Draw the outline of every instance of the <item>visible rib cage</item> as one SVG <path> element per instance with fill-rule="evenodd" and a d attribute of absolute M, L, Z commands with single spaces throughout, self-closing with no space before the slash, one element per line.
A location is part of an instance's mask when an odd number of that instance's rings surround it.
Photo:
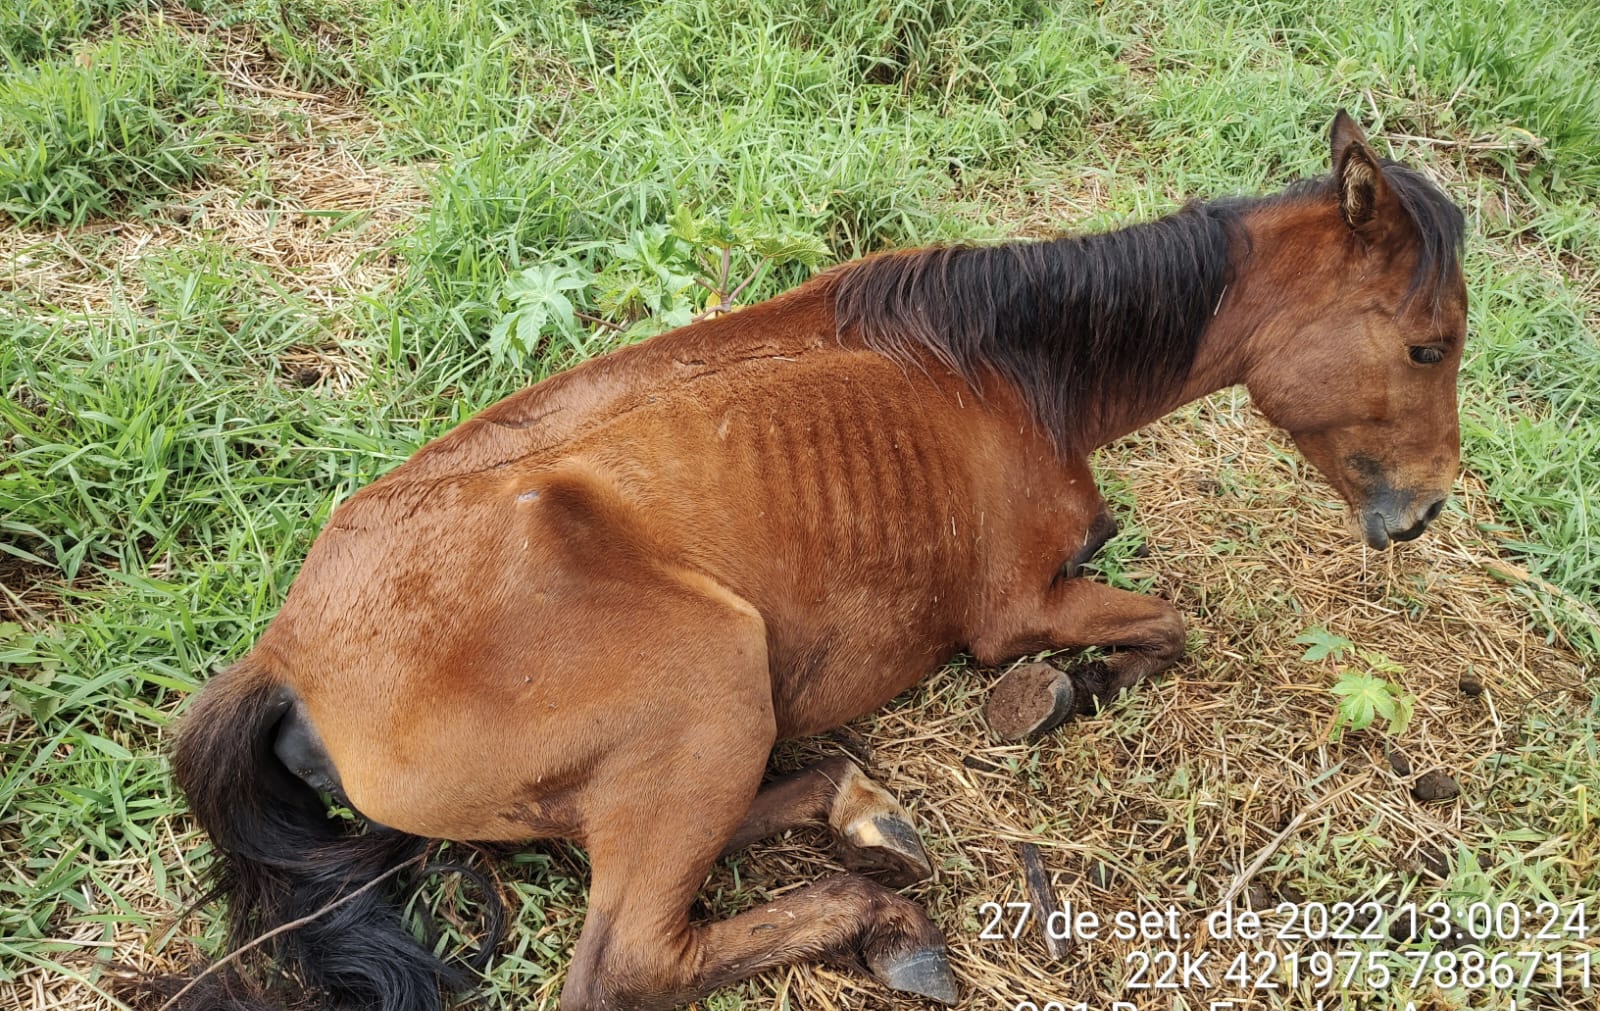
<path fill-rule="evenodd" d="M 753 444 L 761 473 L 785 492 L 797 521 L 806 527 L 816 546 L 861 555 L 892 557 L 923 542 L 929 521 L 923 512 L 943 510 L 952 491 L 943 459 L 921 442 L 910 419 L 896 416 L 895 407 L 867 390 L 847 390 L 819 410 L 804 416 L 777 414 L 759 425 Z"/>
<path fill-rule="evenodd" d="M 833 270 L 784 296 L 619 349 L 492 406 L 337 508 L 254 651 L 209 683 L 187 713 L 173 756 L 174 776 L 212 842 L 216 892 L 228 896 L 231 941 L 266 940 L 186 993 L 189 1011 L 316 1007 L 324 1011 L 440 1011 L 440 988 L 469 983 L 473 972 L 413 937 L 401 872 L 421 867 L 430 839 L 508 843 L 564 838 L 587 850 L 591 878 L 584 924 L 562 982 L 561 1011 L 667 1011 L 758 973 L 809 960 L 861 965 L 886 987 L 948 1004 L 961 997 L 942 933 L 924 909 L 892 889 L 932 873 L 908 813 L 848 761 L 763 783 L 776 742 L 841 726 L 884 705 L 963 652 L 993 669 L 1042 652 L 1101 651 L 1065 672 L 1024 665 L 1000 677 L 987 708 L 993 729 L 1014 740 L 1045 732 L 1178 663 L 1188 638 L 1174 603 L 1080 576 L 1080 567 L 1115 527 L 1088 460 L 1090 450 L 1206 394 L 1238 383 L 1347 501 L 1373 549 L 1416 536 L 1437 516 L 1460 463 L 1456 381 L 1466 339 L 1469 300 L 1459 265 L 1462 217 L 1422 176 L 1381 161 L 1344 113 L 1328 134 L 1335 178 L 1302 181 L 1276 197 L 1197 204 L 1157 222 L 1085 238 L 893 254 Z M 730 917 L 703 919 L 694 902 L 718 858 L 774 833 L 826 824 L 848 873 L 789 890 Z M 366 830 L 327 816 L 319 791 L 333 786 L 372 823 Z M 140 976 L 146 1008 L 188 984 Z"/>

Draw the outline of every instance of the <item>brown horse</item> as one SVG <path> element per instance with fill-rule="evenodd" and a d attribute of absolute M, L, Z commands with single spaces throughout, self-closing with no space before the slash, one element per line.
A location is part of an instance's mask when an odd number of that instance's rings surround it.
<path fill-rule="evenodd" d="M 1039 687 L 1019 733 L 1037 732 L 1173 664 L 1184 650 L 1184 622 L 1169 603 L 1083 579 L 1078 568 L 1113 528 L 1086 461 L 1090 451 L 1206 393 L 1240 382 L 1348 501 L 1370 546 L 1417 536 L 1437 514 L 1458 469 L 1455 379 L 1465 331 L 1461 212 L 1421 175 L 1379 157 L 1342 112 L 1332 124 L 1332 172 L 1270 197 L 1193 204 L 1165 219 L 1087 238 L 894 253 L 840 266 L 774 300 L 603 356 L 489 407 L 341 506 L 318 538 L 281 611 L 251 653 L 205 686 L 184 721 L 174 774 L 217 849 L 236 942 L 310 913 L 423 851 L 427 840 L 577 840 L 593 864 L 587 915 L 561 994 L 562 1009 L 668 1008 L 773 967 L 805 960 L 855 960 L 887 986 L 949 1002 L 957 996 L 940 932 L 918 905 L 860 872 L 832 877 L 720 922 L 691 923 L 690 905 L 718 856 L 803 822 L 831 825 L 847 865 L 900 884 L 931 873 L 908 818 L 891 796 L 844 758 L 763 785 L 775 741 L 830 729 L 881 705 L 964 650 L 988 666 L 1047 648 L 1110 647 L 1110 656 Z M 394 1011 L 437 1008 L 450 971 L 406 932 L 397 902 L 378 887 L 276 940 L 275 954 L 328 1004 Z M 372 823 L 364 832 L 328 818 L 319 791 L 334 794 Z M 207 1008 L 229 1003 L 213 985 L 189 993 Z"/>

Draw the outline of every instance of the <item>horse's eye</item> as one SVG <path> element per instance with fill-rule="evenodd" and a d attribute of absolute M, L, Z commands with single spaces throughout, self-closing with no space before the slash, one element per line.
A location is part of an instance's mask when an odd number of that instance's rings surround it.
<path fill-rule="evenodd" d="M 1442 361 L 1445 356 L 1444 350 L 1435 346 L 1418 345 L 1409 347 L 1409 357 L 1415 363 L 1422 365 L 1436 364 Z"/>

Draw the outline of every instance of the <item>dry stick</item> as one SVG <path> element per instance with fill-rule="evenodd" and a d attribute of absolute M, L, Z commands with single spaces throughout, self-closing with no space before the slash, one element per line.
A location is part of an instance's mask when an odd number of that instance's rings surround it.
<path fill-rule="evenodd" d="M 1070 951 L 1070 944 L 1066 936 L 1052 933 L 1050 923 L 1052 916 L 1059 911 L 1058 903 L 1047 872 L 1043 864 L 1038 846 L 1030 842 L 1022 842 L 1019 847 L 1025 874 L 1025 887 L 1043 934 L 1048 954 L 1052 960 L 1063 960 Z"/>
<path fill-rule="evenodd" d="M 1526 140 L 1510 141 L 1479 138 L 1465 141 L 1450 138 L 1436 138 L 1398 133 L 1389 133 L 1384 136 L 1392 140 L 1400 140 L 1437 147 L 1457 148 L 1468 151 L 1527 151 L 1538 150 L 1544 147 L 1544 140 L 1528 132 Z"/>
<path fill-rule="evenodd" d="M 228 78 L 229 83 L 246 90 L 275 97 L 332 104 L 327 96 L 308 92 L 279 88 L 260 84 L 240 74 L 235 74 Z"/>
<path fill-rule="evenodd" d="M 253 939 L 217 961 L 203 971 L 159 1007 L 156 1011 L 167 1011 L 204 979 L 234 961 L 247 952 L 275 937 L 306 925 L 360 896 L 409 867 L 423 862 L 428 857 L 425 853 L 399 864 L 379 875 L 356 890 L 326 904 L 307 915 L 279 926 Z"/>
<path fill-rule="evenodd" d="M 1355 781 L 1316 800 L 1300 811 L 1278 835 L 1259 851 L 1242 873 L 1237 877 L 1228 891 L 1219 902 L 1217 908 L 1227 908 L 1284 842 L 1299 830 L 1309 816 L 1337 798 L 1361 785 L 1361 781 Z"/>
<path fill-rule="evenodd" d="M 733 290 L 725 301 L 730 307 L 757 277 L 761 271 L 770 261 L 772 257 L 764 256 L 755 266 L 748 277 Z"/>
<path fill-rule="evenodd" d="M 626 331 L 626 327 L 605 319 L 574 310 L 574 316 L 583 321 L 609 329 L 618 332 Z"/>

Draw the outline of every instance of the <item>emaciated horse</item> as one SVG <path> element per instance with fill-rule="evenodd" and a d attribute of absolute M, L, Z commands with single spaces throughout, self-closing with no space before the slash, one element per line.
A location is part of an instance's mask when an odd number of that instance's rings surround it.
<path fill-rule="evenodd" d="M 432 443 L 336 510 L 257 648 L 206 685 L 182 722 L 174 775 L 218 851 L 235 943 L 308 914 L 441 840 L 577 840 L 593 866 L 587 917 L 559 998 L 564 1011 L 668 1008 L 773 967 L 810 959 L 857 961 L 886 986 L 950 1002 L 957 994 L 940 931 L 918 905 L 886 887 L 930 874 L 920 843 L 895 799 L 844 758 L 763 785 L 774 742 L 836 727 L 883 704 L 963 651 L 990 666 L 1047 648 L 1109 647 L 1108 657 L 1065 675 L 1026 730 L 1039 731 L 1175 663 L 1185 647 L 1184 621 L 1169 603 L 1083 579 L 1078 568 L 1113 528 L 1086 461 L 1090 451 L 1212 391 L 1240 382 L 1348 502 L 1372 548 L 1417 536 L 1438 513 L 1459 466 L 1455 380 L 1466 328 L 1461 211 L 1420 174 L 1377 156 L 1344 113 L 1332 123 L 1332 172 L 1269 197 L 1197 203 L 1161 220 L 1087 238 L 891 253 L 835 267 L 777 299 L 621 349 L 507 398 Z M 397 902 L 380 887 L 277 939 L 272 950 L 328 1005 L 406 1011 L 437 1008 L 453 973 L 407 932 Z M 690 904 L 719 856 L 801 823 L 830 824 L 849 872 L 719 922 L 691 923 Z M 372 823 L 364 832 L 328 817 L 318 791 L 332 793 Z M 221 986 L 190 991 L 199 1006 L 228 1006 Z"/>

